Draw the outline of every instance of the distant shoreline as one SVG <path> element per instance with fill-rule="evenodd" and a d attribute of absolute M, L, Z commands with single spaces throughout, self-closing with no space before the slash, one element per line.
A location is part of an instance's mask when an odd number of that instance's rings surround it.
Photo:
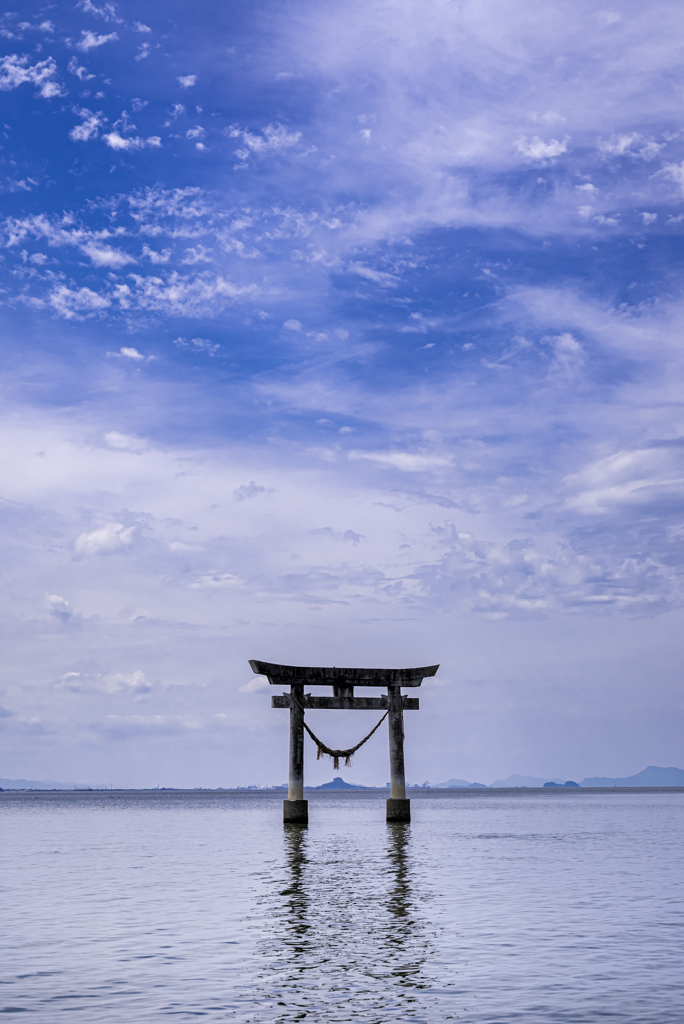
<path fill-rule="evenodd" d="M 284 798 L 283 790 L 269 789 L 254 790 L 240 789 L 81 789 L 75 790 L 57 789 L 53 790 L 39 789 L 10 789 L 0 792 L 0 801 L 21 797 L 44 798 L 66 797 L 73 799 L 87 799 L 113 797 L 130 794 L 148 797 L 194 796 L 202 798 L 227 796 L 248 798 L 263 797 Z M 541 787 L 489 788 L 476 789 L 458 788 L 433 788 L 423 787 L 409 792 L 409 798 L 421 800 L 428 797 L 453 796 L 468 798 L 535 795 L 540 794 L 551 797 L 564 796 L 570 797 L 585 794 L 684 793 L 684 786 L 622 787 L 609 787 L 545 788 Z M 349 790 L 323 790 L 305 787 L 307 797 L 319 797 L 323 799 L 331 796 L 346 799 L 363 796 L 386 797 L 388 790 L 384 788 L 368 788 Z"/>

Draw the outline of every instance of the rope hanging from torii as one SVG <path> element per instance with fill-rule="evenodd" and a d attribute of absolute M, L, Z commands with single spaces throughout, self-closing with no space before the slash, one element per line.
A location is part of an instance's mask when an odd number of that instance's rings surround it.
<path fill-rule="evenodd" d="M 354 753 L 364 745 L 372 736 L 377 730 L 390 712 L 387 710 L 380 720 L 368 734 L 355 746 L 346 750 L 338 750 L 330 748 L 318 738 L 308 726 L 305 720 L 303 720 L 303 726 L 317 746 L 317 760 L 324 756 L 330 756 L 333 760 L 333 764 L 334 770 L 339 770 L 339 762 L 341 758 L 345 758 L 345 767 L 351 767 L 351 759 Z M 304 715 L 304 709 L 294 696 L 291 697 L 300 708 Z"/>

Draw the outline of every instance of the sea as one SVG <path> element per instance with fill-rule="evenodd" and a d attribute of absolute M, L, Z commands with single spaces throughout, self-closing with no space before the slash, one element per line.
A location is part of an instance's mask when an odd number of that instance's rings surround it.
<path fill-rule="evenodd" d="M 484 790 L 449 791 L 412 790 L 412 824 L 386 824 L 383 792 L 309 792 L 309 826 L 282 825 L 282 793 L 259 791 L 0 792 L 0 935 L 0 1012 L 35 1024 L 137 1024 L 185 1021 L 326 1024 L 457 1021 L 463 1024 L 599 1024 L 683 1024 L 684 1015 L 684 791 Z"/>

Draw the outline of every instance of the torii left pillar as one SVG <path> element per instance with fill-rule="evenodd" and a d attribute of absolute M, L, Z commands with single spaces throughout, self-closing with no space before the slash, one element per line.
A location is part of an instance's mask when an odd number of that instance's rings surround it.
<path fill-rule="evenodd" d="M 289 760 L 288 798 L 283 801 L 284 818 L 284 823 L 308 824 L 308 801 L 304 799 L 304 684 L 291 684 Z"/>

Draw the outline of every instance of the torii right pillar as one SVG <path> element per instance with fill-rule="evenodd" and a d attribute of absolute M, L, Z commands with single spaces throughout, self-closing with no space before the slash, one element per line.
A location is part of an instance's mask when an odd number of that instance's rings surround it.
<path fill-rule="evenodd" d="M 400 686 L 388 686 L 388 719 L 390 775 L 390 797 L 386 803 L 386 818 L 388 822 L 410 822 L 410 800 L 406 798 L 406 791 L 404 757 L 404 733 L 402 699 Z"/>

